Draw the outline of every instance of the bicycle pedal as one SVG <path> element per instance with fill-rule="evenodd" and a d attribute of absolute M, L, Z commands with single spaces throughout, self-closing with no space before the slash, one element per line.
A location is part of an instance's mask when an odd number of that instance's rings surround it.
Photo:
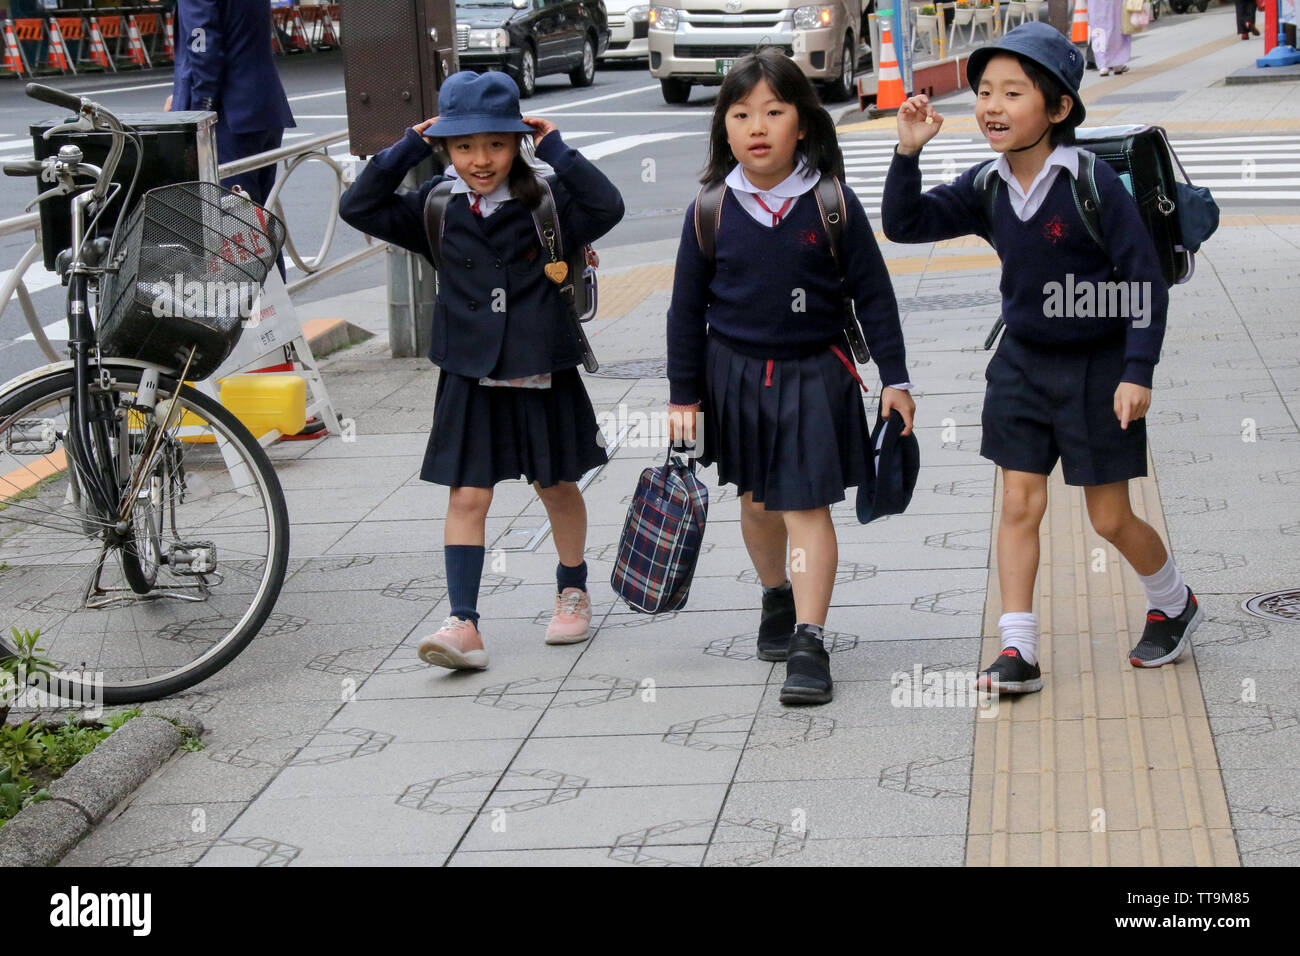
<path fill-rule="evenodd" d="M 170 548 L 166 558 L 166 565 L 174 575 L 202 575 L 214 573 L 216 566 L 216 550 L 214 542 L 189 542 Z"/>
<path fill-rule="evenodd" d="M 4 449 L 7 453 L 22 455 L 51 455 L 57 448 L 59 433 L 52 419 L 19 420 L 4 435 Z"/>

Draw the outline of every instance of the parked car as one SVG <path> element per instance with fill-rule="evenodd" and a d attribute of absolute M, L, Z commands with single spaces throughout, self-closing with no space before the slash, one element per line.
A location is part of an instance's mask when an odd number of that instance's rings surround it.
<path fill-rule="evenodd" d="M 606 60 L 644 58 L 648 57 L 648 23 L 650 6 L 647 0 L 605 0 L 611 34 L 609 45 L 601 58 Z"/>
<path fill-rule="evenodd" d="M 515 80 L 523 98 L 533 93 L 537 76 L 566 72 L 574 86 L 589 86 L 594 80 L 596 59 L 605 52 L 610 36 L 604 0 L 456 0 L 456 46 L 460 68 L 478 71 L 503 70 Z"/>
<path fill-rule="evenodd" d="M 854 93 L 854 77 L 859 59 L 869 55 L 866 28 L 867 0 L 831 0 L 811 5 L 802 0 L 659 0 L 651 7 L 649 21 L 650 73 L 660 80 L 665 102 L 686 103 L 693 85 L 719 85 L 733 61 L 762 45 L 778 46 L 800 66 L 809 79 L 823 83 L 828 100 L 848 99 Z"/>

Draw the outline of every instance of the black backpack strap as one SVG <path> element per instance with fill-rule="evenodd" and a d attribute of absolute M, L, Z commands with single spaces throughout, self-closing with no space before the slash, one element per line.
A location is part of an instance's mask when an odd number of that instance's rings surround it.
<path fill-rule="evenodd" d="M 846 215 L 846 205 L 841 184 L 835 176 L 822 175 L 813 191 L 823 225 L 828 237 L 831 252 L 840 276 L 844 304 L 843 313 L 843 330 L 854 359 L 860 364 L 866 364 L 870 359 L 870 353 L 864 340 L 856 315 L 856 310 L 845 281 L 846 264 L 843 253 L 843 239 Z"/>
<path fill-rule="evenodd" d="M 706 259 L 712 261 L 716 256 L 716 236 L 720 223 L 722 204 L 727 188 L 724 180 L 704 185 L 698 192 L 695 208 L 695 230 L 698 244 L 702 254 Z"/>
<path fill-rule="evenodd" d="M 995 167 L 996 160 L 989 160 L 978 171 L 975 176 L 973 186 L 980 204 L 981 212 L 990 244 L 996 248 L 993 238 L 994 210 L 1001 179 Z"/>
<path fill-rule="evenodd" d="M 578 343 L 584 368 L 591 374 L 599 370 L 599 364 L 576 311 L 576 282 L 584 281 L 583 269 L 565 259 L 562 233 L 556 204 L 552 190 L 550 177 L 537 177 L 542 188 L 541 200 L 533 212 L 534 223 L 545 255 L 549 263 L 565 262 L 567 270 L 565 277 L 557 287 L 571 320 L 571 328 Z M 585 250 L 577 250 L 577 257 L 585 262 Z"/>
<path fill-rule="evenodd" d="M 824 228 L 828 236 L 832 256 L 842 275 L 845 268 L 842 256 L 844 224 L 846 208 L 841 186 L 837 177 L 822 175 L 814 189 L 814 194 Z"/>
<path fill-rule="evenodd" d="M 435 185 L 426 198 L 424 209 L 425 228 L 436 272 L 441 270 L 441 243 L 445 227 L 446 211 L 452 197 L 453 180 L 446 180 Z"/>
<path fill-rule="evenodd" d="M 1073 195 L 1076 208 L 1090 236 L 1104 250 L 1106 245 L 1102 235 L 1099 194 L 1095 179 L 1096 154 L 1085 148 L 1079 148 L 1078 153 L 1078 174 L 1073 181 Z"/>

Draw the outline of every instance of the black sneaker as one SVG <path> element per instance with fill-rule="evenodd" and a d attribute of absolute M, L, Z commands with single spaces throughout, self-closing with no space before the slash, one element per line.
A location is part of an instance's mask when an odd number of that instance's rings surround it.
<path fill-rule="evenodd" d="M 1147 615 L 1147 621 L 1140 642 L 1130 651 L 1130 662 L 1133 667 L 1154 668 L 1174 661 L 1185 652 L 1190 642 L 1190 637 L 1203 618 L 1203 613 L 1193 592 L 1188 586 L 1186 606 L 1181 614 L 1175 618 L 1170 618 L 1161 610 L 1150 610 Z"/>
<path fill-rule="evenodd" d="M 790 640 L 796 624 L 796 614 L 793 593 L 789 585 L 763 594 L 762 612 L 757 641 L 757 658 L 764 661 L 786 661 L 789 650 Z"/>
<path fill-rule="evenodd" d="M 790 638 L 787 662 L 787 677 L 780 693 L 780 702 L 784 704 L 820 704 L 829 703 L 833 696 L 828 653 L 825 649 L 821 638 L 803 627 L 798 627 Z"/>
<path fill-rule="evenodd" d="M 977 690 L 1011 694 L 1029 693 L 1040 691 L 1043 684 L 1040 668 L 1025 661 L 1017 648 L 1011 647 L 1003 650 L 992 665 L 980 673 L 977 680 Z"/>

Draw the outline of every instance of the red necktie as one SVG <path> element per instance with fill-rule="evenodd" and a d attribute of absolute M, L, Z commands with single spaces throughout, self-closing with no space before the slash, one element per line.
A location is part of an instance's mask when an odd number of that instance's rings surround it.
<path fill-rule="evenodd" d="M 480 209 L 480 202 L 482 198 L 478 193 L 471 191 L 470 195 L 472 196 L 471 203 L 470 201 L 471 211 L 477 216 L 482 216 L 482 213 Z"/>
<path fill-rule="evenodd" d="M 784 204 L 777 210 L 771 210 L 756 193 L 754 197 L 762 209 L 771 214 L 773 218 L 772 225 L 774 226 L 780 223 L 782 217 L 793 201 L 792 198 L 787 198 Z"/>

